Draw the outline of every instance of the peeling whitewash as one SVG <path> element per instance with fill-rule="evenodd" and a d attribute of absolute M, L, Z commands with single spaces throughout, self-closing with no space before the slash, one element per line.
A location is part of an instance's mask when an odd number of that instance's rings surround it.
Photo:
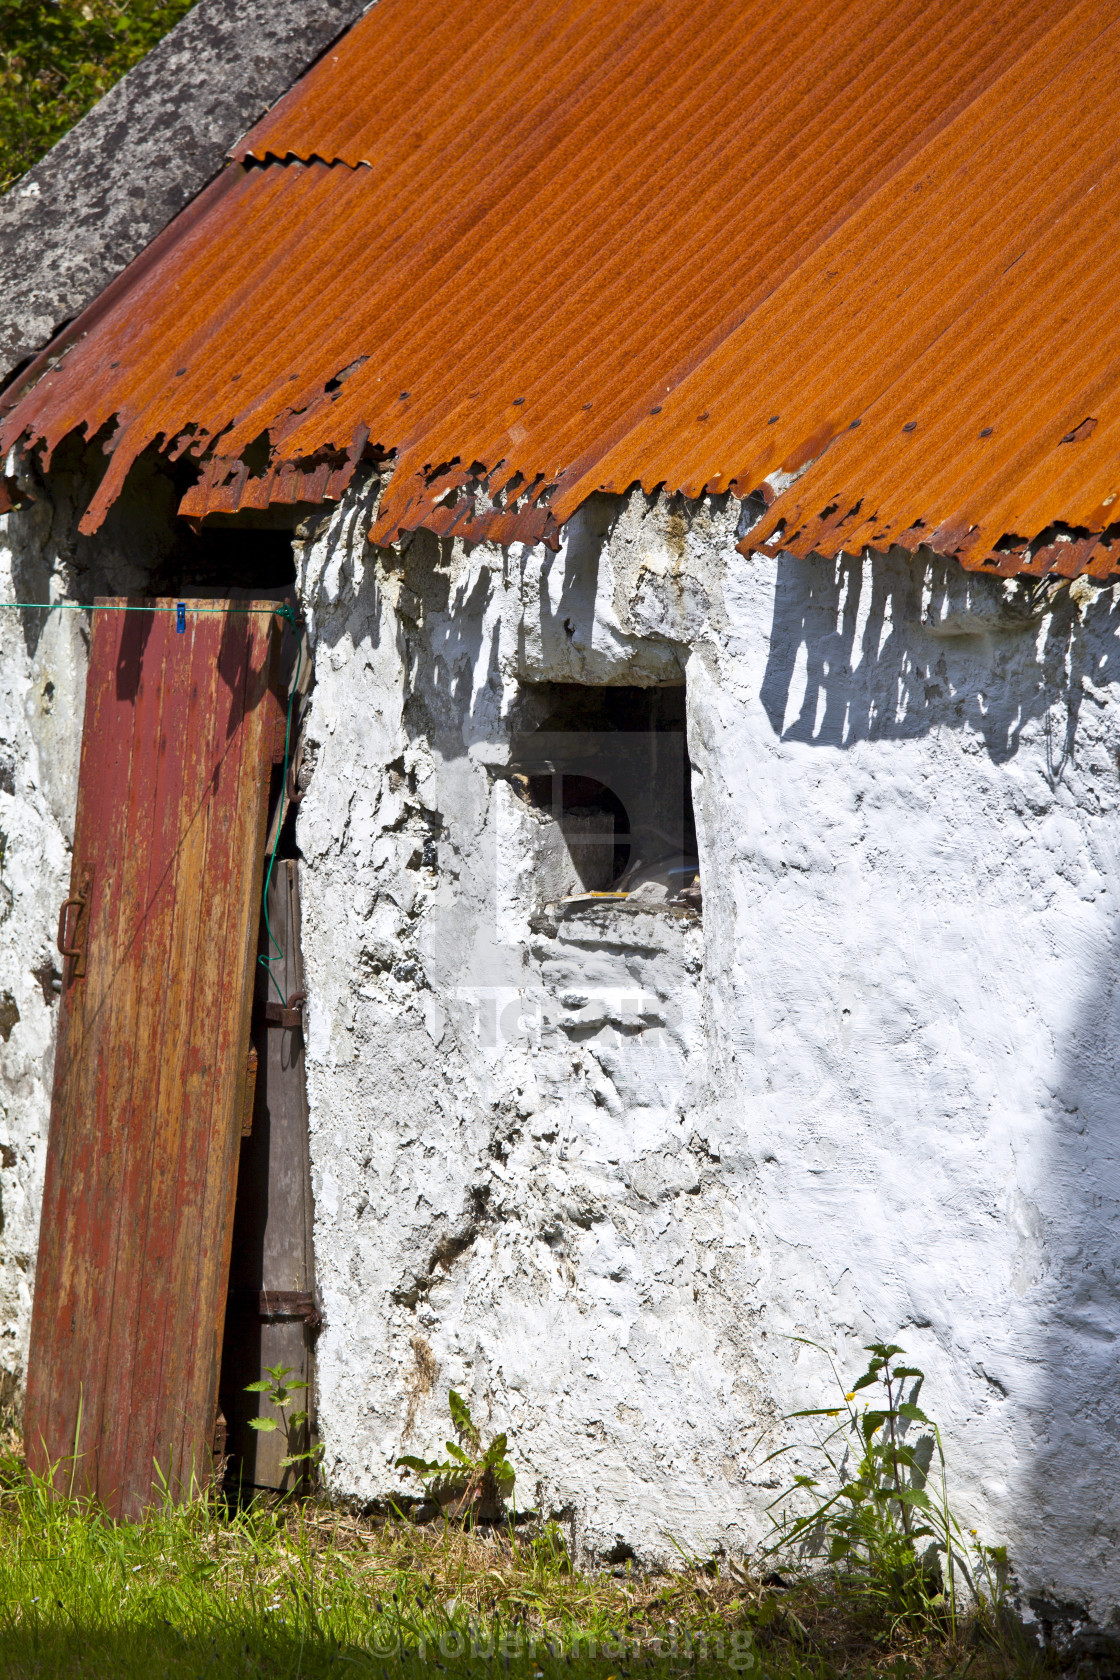
<path fill-rule="evenodd" d="M 311 776 L 299 816 L 318 1279 L 326 1318 L 319 1342 L 319 1408 L 330 1488 L 366 1500 L 402 1487 L 393 1460 L 443 1439 L 449 1385 L 511 1440 L 520 1503 L 565 1515 L 588 1551 L 630 1548 L 642 1560 L 757 1543 L 779 1480 L 750 1448 L 784 1411 L 830 1399 L 825 1360 L 790 1337 L 816 1338 L 852 1373 L 865 1341 L 895 1334 L 928 1375 L 924 1401 L 941 1421 L 961 1514 L 991 1542 L 1007 1542 L 1027 1593 L 1078 1602 L 1104 1622 L 1120 1601 L 1115 1438 L 1120 1139 L 1116 987 L 1120 818 L 1117 591 L 1028 591 L 899 554 L 840 561 L 744 560 L 734 552 L 738 503 L 669 508 L 661 499 L 596 500 L 571 522 L 563 551 L 451 547 L 421 534 L 386 552 L 365 544 L 375 487 L 366 487 L 296 547 L 316 666 L 309 725 Z M 512 721 L 525 683 L 660 684 L 685 680 L 704 916 L 606 908 L 549 922 L 533 877 L 539 822 L 507 781 Z M 10 613 L 2 616 L 0 979 L 21 1014 L 0 1050 L 0 1364 L 21 1371 L 49 1074 L 51 1009 L 33 972 L 49 955 L 64 874 L 81 690 L 80 619 L 28 641 Z M 37 509 L 2 520 L 5 595 L 38 566 L 43 586 L 74 593 L 80 574 Z"/>

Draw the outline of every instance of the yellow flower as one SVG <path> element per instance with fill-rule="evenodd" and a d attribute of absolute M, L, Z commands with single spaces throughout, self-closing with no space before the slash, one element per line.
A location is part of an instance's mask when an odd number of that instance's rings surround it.
<path fill-rule="evenodd" d="M 855 1398 L 855 1392 L 845 1394 L 845 1400 L 849 1402 L 853 1401 Z"/>

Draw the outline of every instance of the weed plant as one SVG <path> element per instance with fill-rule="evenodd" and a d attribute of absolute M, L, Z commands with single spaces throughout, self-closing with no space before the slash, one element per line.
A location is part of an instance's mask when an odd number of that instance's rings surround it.
<path fill-rule="evenodd" d="M 459 1441 L 445 1441 L 448 1458 L 427 1460 L 411 1455 L 398 1458 L 396 1466 L 419 1477 L 429 1496 L 447 1515 L 472 1527 L 483 1521 L 501 1517 L 515 1484 L 515 1474 L 506 1457 L 507 1436 L 501 1432 L 485 1446 L 467 1403 L 452 1389 L 448 1397 L 452 1421 Z"/>
<path fill-rule="evenodd" d="M 367 1517 L 287 1496 L 238 1507 L 211 1493 L 185 1504 L 157 1503 L 142 1523 L 113 1523 L 88 1502 L 58 1496 L 48 1483 L 28 1473 L 0 1419 L 0 1676 L 7 1680 L 294 1680 L 368 1675 L 380 1680 L 506 1680 L 627 1680 L 637 1676 L 746 1675 L 757 1680 L 1008 1680 L 1042 1665 L 986 1643 L 955 1642 L 857 1601 L 820 1573 L 744 1567 L 725 1558 L 683 1556 L 673 1572 L 644 1574 L 630 1564 L 606 1572 L 576 1568 L 559 1527 L 535 1519 L 469 1527 L 444 1518 L 421 1524 L 397 1510 Z"/>
<path fill-rule="evenodd" d="M 897 1344 L 871 1343 L 867 1368 L 846 1392 L 828 1352 L 806 1338 L 795 1338 L 825 1353 L 844 1401 L 841 1405 L 798 1410 L 783 1421 L 825 1421 L 813 1442 L 790 1441 L 761 1460 L 764 1465 L 793 1452 L 811 1451 L 827 1470 L 827 1476 L 799 1473 L 769 1508 L 776 1535 L 763 1557 L 785 1557 L 791 1565 L 823 1559 L 829 1567 L 836 1597 L 854 1614 L 885 1630 L 889 1642 L 906 1632 L 922 1641 L 941 1641 L 952 1652 L 981 1643 L 1012 1658 L 1025 1670 L 1035 1661 L 1009 1611 L 1006 1548 L 982 1544 L 974 1530 L 966 1533 L 950 1504 L 941 1430 L 917 1403 L 926 1376 L 918 1367 L 904 1363 L 904 1350 Z"/>
<path fill-rule="evenodd" d="M 293 1369 L 279 1364 L 266 1368 L 266 1377 L 245 1385 L 245 1392 L 259 1394 L 272 1406 L 277 1416 L 266 1415 L 248 1418 L 249 1427 L 260 1433 L 284 1433 L 285 1453 L 279 1462 L 280 1468 L 297 1468 L 300 1486 L 314 1470 L 322 1453 L 321 1445 L 306 1446 L 309 1415 L 306 1409 L 293 1407 L 297 1395 L 309 1386 L 304 1380 L 292 1380 Z"/>

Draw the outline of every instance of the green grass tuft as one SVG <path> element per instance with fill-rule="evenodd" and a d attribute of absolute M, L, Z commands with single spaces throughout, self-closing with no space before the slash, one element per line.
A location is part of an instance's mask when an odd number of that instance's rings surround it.
<path fill-rule="evenodd" d="M 424 1525 L 397 1513 L 367 1518 L 314 1501 L 270 1497 L 241 1510 L 210 1494 L 185 1505 L 156 1505 L 142 1523 L 114 1523 L 87 1503 L 58 1495 L 24 1468 L 15 1433 L 0 1422 L 0 1675 L 5 1680 L 178 1680 L 233 1675 L 253 1680 L 318 1680 L 322 1676 L 370 1675 L 380 1680 L 436 1680 L 439 1674 L 490 1680 L 571 1680 L 720 1674 L 775 1680 L 1003 1680 L 1047 1669 L 1036 1652 L 997 1650 L 973 1628 L 953 1642 L 923 1635 L 875 1612 L 864 1594 L 847 1595 L 836 1579 L 789 1570 L 767 1578 L 727 1558 L 680 1558 L 673 1573 L 644 1574 L 630 1565 L 603 1572 L 576 1569 L 555 1523 L 469 1529 L 441 1519 Z"/>

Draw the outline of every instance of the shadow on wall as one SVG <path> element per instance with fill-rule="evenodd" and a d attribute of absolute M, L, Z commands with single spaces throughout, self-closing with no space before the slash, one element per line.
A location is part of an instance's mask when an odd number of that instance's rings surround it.
<path fill-rule="evenodd" d="M 1103 939 L 1096 964 L 1085 964 L 1064 1014 L 1067 1024 L 1045 1113 L 1048 1142 L 1035 1161 L 1028 1185 L 1020 1162 L 1013 1217 L 1019 1231 L 1020 1275 L 1014 1282 L 1034 1315 L 1038 1381 L 1026 1407 L 1030 1474 L 1026 1492 L 1048 1559 L 1060 1565 L 1044 1574 L 1029 1603 L 1048 1633 L 1072 1655 L 1120 1657 L 1120 1578 L 1117 1570 L 1118 1512 L 1115 1468 L 1120 1437 L 1117 1366 L 1120 1349 L 1120 932 L 1114 932 L 1110 947 Z M 1120 878 L 1120 833 L 1111 817 L 1090 861 L 1113 884 Z"/>
<path fill-rule="evenodd" d="M 1034 1030 L 1021 1014 L 1010 1027 L 1042 1033 L 1035 1084 L 1016 1093 L 998 1068 L 991 1069 L 1009 1109 L 1013 1166 L 1006 1186 L 993 1186 L 992 1214 L 1009 1223 L 1017 1252 L 1011 1266 L 1005 1343 L 993 1333 L 993 1370 L 1003 1370 L 1016 1393 L 989 1376 L 997 1400 L 1015 1406 L 1019 1465 L 993 1463 L 985 1480 L 1006 1497 L 1014 1481 L 1032 1610 L 1071 1654 L 1120 1653 L 1120 1590 L 1115 1462 L 1120 1439 L 1117 1364 L 1120 1347 L 1120 801 L 1116 792 L 1115 698 L 1103 692 L 1120 681 L 1120 592 L 972 577 L 954 565 L 896 550 L 886 556 L 778 561 L 769 652 L 760 698 L 773 731 L 782 741 L 846 748 L 866 740 L 912 740 L 939 728 L 975 731 L 994 764 L 1008 763 L 1024 746 L 1043 755 L 1051 789 L 1062 793 L 1039 819 L 1065 825 L 1070 838 L 1060 871 L 1073 870 L 1080 887 L 1023 912 L 1038 922 L 1023 941 L 1032 966 L 1026 990 L 1044 1011 Z M 980 1277 L 968 1286 L 987 1291 L 992 1280 Z"/>
<path fill-rule="evenodd" d="M 1120 601 L 1108 590 L 1089 606 L 1078 605 L 1077 586 L 1013 583 L 966 573 L 955 563 L 896 549 L 885 555 L 802 560 L 782 555 L 778 561 L 768 662 L 759 697 L 774 731 L 781 739 L 844 748 L 863 740 L 917 737 L 939 726 L 975 729 L 996 764 L 1016 754 L 1024 727 L 1035 718 L 1046 719 L 1050 781 L 1059 781 L 1075 748 L 1078 715 L 1087 682 L 1099 687 L 1120 678 L 1120 650 L 1108 643 L 1120 627 Z"/>
<path fill-rule="evenodd" d="M 395 609 L 395 642 L 404 675 L 401 697 L 403 720 L 410 739 L 426 738 L 446 759 L 462 756 L 465 734 L 478 715 L 487 715 L 487 693 L 474 691 L 485 635 L 490 641 L 488 672 L 496 683 L 498 623 L 486 627 L 486 610 L 492 587 L 492 573 L 485 565 L 454 588 L 453 542 L 422 529 L 405 535 L 394 548 L 369 549 L 364 540 L 380 496 L 380 480 L 373 475 L 359 490 L 343 519 L 333 521 L 322 537 L 313 592 L 321 595 L 316 611 L 315 641 L 332 650 L 349 634 L 356 645 L 364 638 L 375 651 L 385 631 L 381 600 L 383 589 Z"/>

